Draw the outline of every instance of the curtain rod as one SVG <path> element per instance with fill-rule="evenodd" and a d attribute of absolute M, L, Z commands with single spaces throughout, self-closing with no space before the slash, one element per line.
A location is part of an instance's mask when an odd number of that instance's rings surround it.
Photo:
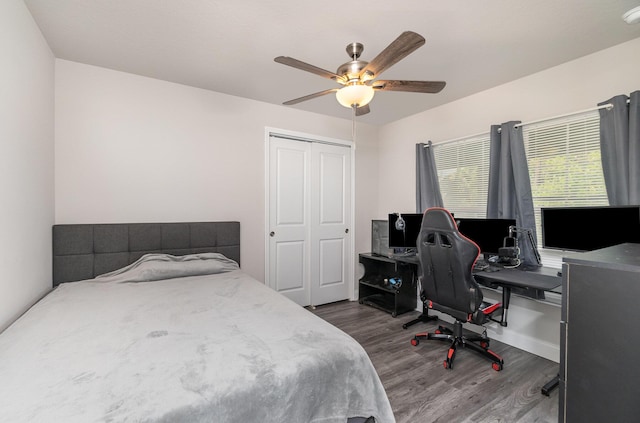
<path fill-rule="evenodd" d="M 605 108 L 610 109 L 614 107 L 612 103 L 608 103 L 603 105 L 591 108 L 559 115 L 554 116 L 532 121 L 521 123 L 515 125 L 516 128 L 523 126 L 542 122 L 546 121 L 580 114 Z M 435 144 L 436 146 L 465 139 L 468 139 L 488 135 L 489 131 L 476 134 L 451 139 Z M 631 102 L 627 98 L 627 103 Z M 497 131 L 500 132 L 500 127 Z M 427 147 L 425 144 L 425 148 Z"/>
<path fill-rule="evenodd" d="M 490 132 L 487 131 L 483 132 L 471 135 L 464 136 L 452 139 L 447 140 L 433 145 L 434 147 L 453 142 L 465 139 L 476 138 L 476 137 L 485 136 L 489 134 L 489 133 Z M 428 148 L 428 144 L 423 147 Z"/>
<path fill-rule="evenodd" d="M 521 123 L 514 125 L 515 128 L 528 125 L 542 122 L 561 118 L 580 114 L 602 109 L 605 108 L 609 110 L 614 107 L 612 103 L 608 103 L 603 105 L 595 107 L 574 112 L 566 113 L 567 114 L 558 115 L 537 120 Z"/>

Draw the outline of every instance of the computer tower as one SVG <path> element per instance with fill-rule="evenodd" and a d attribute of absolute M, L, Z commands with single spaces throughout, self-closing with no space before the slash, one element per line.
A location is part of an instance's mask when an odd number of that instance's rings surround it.
<path fill-rule="evenodd" d="M 371 251 L 376 254 L 387 256 L 391 255 L 393 251 L 389 247 L 388 220 L 372 220 L 371 243 Z"/>

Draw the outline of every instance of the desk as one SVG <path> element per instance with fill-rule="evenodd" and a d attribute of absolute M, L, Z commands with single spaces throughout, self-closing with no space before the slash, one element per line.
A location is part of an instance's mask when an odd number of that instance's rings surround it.
<path fill-rule="evenodd" d="M 526 295 L 536 298 L 540 298 L 541 293 L 543 297 L 545 291 L 551 291 L 557 289 L 562 283 L 562 278 L 558 273 L 557 269 L 545 267 L 532 267 L 530 268 L 498 268 L 492 271 L 482 270 L 474 271 L 475 278 L 478 283 L 492 288 L 498 286 L 502 288 L 502 299 L 503 311 L 501 319 L 499 322 L 502 326 L 507 326 L 507 318 L 511 294 L 514 289 L 521 290 Z"/>
<path fill-rule="evenodd" d="M 501 287 L 502 291 L 502 305 L 503 309 L 500 321 L 496 321 L 506 328 L 508 312 L 512 291 L 516 290 L 532 298 L 539 299 L 544 298 L 544 292 L 555 291 L 562 285 L 562 277 L 558 274 L 558 270 L 554 268 L 544 267 L 533 267 L 525 269 L 521 268 L 496 268 L 489 270 L 480 270 L 474 271 L 474 277 L 479 284 L 491 288 Z M 435 320 L 437 316 L 429 316 L 423 304 L 423 310 L 421 315 L 417 318 L 402 325 L 404 329 L 417 323 Z M 416 256 L 412 259 L 403 259 L 408 262 L 412 261 L 420 266 Z"/>

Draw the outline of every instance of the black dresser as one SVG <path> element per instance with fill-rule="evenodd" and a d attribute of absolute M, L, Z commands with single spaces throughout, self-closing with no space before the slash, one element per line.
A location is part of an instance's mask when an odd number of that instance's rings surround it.
<path fill-rule="evenodd" d="M 563 271 L 563 294 L 561 332 L 559 421 L 574 423 L 605 422 L 640 422 L 640 399 L 638 387 L 640 380 L 640 291 L 640 244 L 626 243 L 564 258 Z"/>

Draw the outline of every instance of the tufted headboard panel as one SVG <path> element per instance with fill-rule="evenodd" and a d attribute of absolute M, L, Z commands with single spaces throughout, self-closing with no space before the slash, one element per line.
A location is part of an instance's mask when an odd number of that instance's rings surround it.
<path fill-rule="evenodd" d="M 240 222 L 223 222 L 148 223 L 110 224 L 62 224 L 53 226 L 53 286 L 63 283 L 93 278 L 98 275 L 118 269 L 132 263 L 146 253 L 165 253 L 175 255 L 182 255 L 209 252 L 221 253 L 240 264 Z"/>

